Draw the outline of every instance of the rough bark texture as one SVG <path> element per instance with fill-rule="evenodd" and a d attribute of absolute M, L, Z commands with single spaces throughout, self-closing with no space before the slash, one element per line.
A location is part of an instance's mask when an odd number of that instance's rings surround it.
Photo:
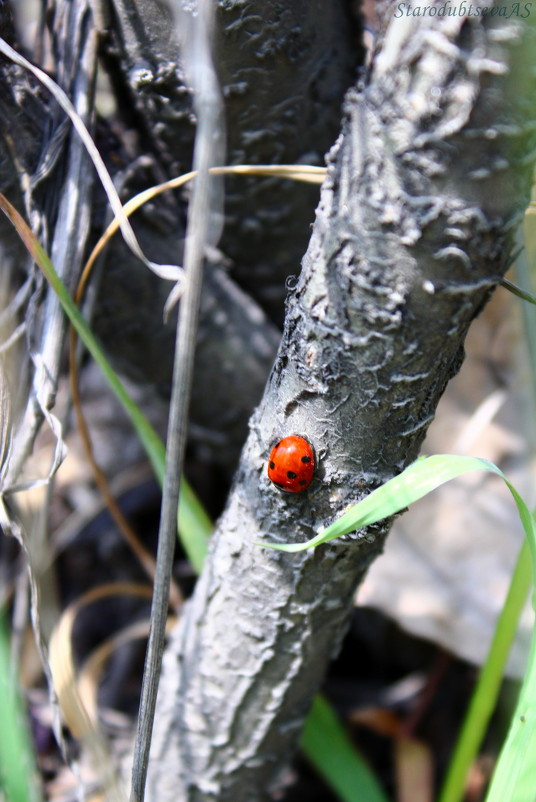
<path fill-rule="evenodd" d="M 339 133 L 340 107 L 346 89 L 353 84 L 357 67 L 362 63 L 363 53 L 347 3 L 342 0 L 218 0 L 215 36 L 215 57 L 226 105 L 227 164 L 323 163 L 323 157 Z M 100 0 L 110 36 L 104 49 L 121 110 L 140 133 L 143 146 L 154 153 L 169 176 L 190 170 L 195 120 L 169 12 L 158 0 Z M 241 178 L 229 181 L 226 199 L 226 225 L 220 247 L 235 263 L 234 272 L 240 284 L 273 315 L 277 322 L 282 322 L 285 277 L 294 270 L 306 247 L 318 195 L 315 189 L 277 180 Z M 185 1 L 180 4 L 186 9 L 196 5 Z"/>
<path fill-rule="evenodd" d="M 247 422 L 252 410 L 261 397 L 280 338 L 280 333 L 269 321 L 261 308 L 230 279 L 222 267 L 225 261 L 218 252 L 206 265 L 191 404 L 190 427 L 191 439 L 207 446 L 214 461 L 231 471 L 236 467 L 241 447 L 247 435 Z M 111 247 L 102 277 L 94 320 L 95 331 L 109 350 L 118 369 L 142 384 L 150 383 L 163 398 L 169 397 L 176 319 L 163 324 L 161 312 L 169 292 L 169 284 L 154 281 L 154 276 L 130 253 L 122 240 L 117 238 Z M 150 222 L 136 225 L 136 232 L 147 253 L 165 264 L 177 259 L 177 239 L 175 230 L 160 231 Z M 139 304 L 142 298 L 150 298 L 150 305 Z"/>
<path fill-rule="evenodd" d="M 226 201 L 227 221 L 221 246 L 228 277 L 218 269 L 206 279 L 192 402 L 192 434 L 209 448 L 216 461 L 233 471 L 247 432 L 247 419 L 261 396 L 280 336 L 264 314 L 281 321 L 286 276 L 295 270 L 307 244 L 319 189 L 280 180 L 239 177 L 228 182 Z M 218 3 L 215 47 L 227 114 L 228 163 L 320 162 L 339 132 L 340 108 L 346 88 L 352 84 L 362 53 L 345 0 L 323 3 L 253 0 Z M 137 134 L 137 143 L 130 150 L 130 175 L 124 176 L 125 198 L 145 187 L 189 169 L 195 122 L 169 13 L 157 0 L 104 0 L 97 4 L 102 13 L 103 52 L 122 116 Z M 95 312 L 96 329 L 119 368 L 136 381 L 149 383 L 165 396 L 170 383 L 175 324 L 162 323 L 162 307 L 169 288 L 145 270 L 117 238 L 105 255 L 101 286 Z M 184 203 L 160 200 L 136 216 L 136 228 L 146 252 L 165 263 L 180 260 L 180 239 L 184 231 Z M 127 174 L 126 154 L 120 153 Z M 116 150 L 109 169 L 118 161 Z"/>
<path fill-rule="evenodd" d="M 254 802 L 266 798 L 296 746 L 303 719 L 343 635 L 356 586 L 370 562 L 381 551 L 389 522 L 355 533 L 350 542 L 332 544 L 295 556 L 261 549 L 251 542 L 262 539 L 294 541 L 309 538 L 353 502 L 414 460 L 445 385 L 461 364 L 465 332 L 508 265 L 514 224 L 527 201 L 529 185 L 534 122 L 527 117 L 534 79 L 522 65 L 513 78 L 508 69 L 533 47 L 532 31 L 519 19 L 409 18 L 391 20 L 368 85 L 348 93 L 342 134 L 331 155 L 329 171 L 299 283 L 289 299 L 283 340 L 263 401 L 252 418 L 235 485 L 215 535 L 207 565 L 167 653 L 157 712 L 149 791 L 151 800 Z M 300 432 L 314 445 L 319 465 L 314 481 L 304 495 L 285 495 L 269 484 L 265 461 L 274 442 L 284 434 Z"/>
<path fill-rule="evenodd" d="M 228 277 L 228 260 L 215 248 L 206 264 L 191 403 L 190 428 L 191 439 L 207 448 L 213 461 L 226 469 L 230 477 L 235 470 L 241 448 L 247 435 L 248 418 L 260 398 L 280 340 L 280 333 L 257 304 Z M 167 323 L 162 320 L 162 311 L 171 286 L 154 276 L 130 251 L 120 236 L 115 236 L 108 247 L 102 272 L 98 280 L 98 296 L 92 319 L 94 330 L 109 353 L 115 367 L 134 381 L 151 387 L 163 399 L 169 399 L 174 349 L 176 320 L 174 314 Z M 132 222 L 138 238 L 145 252 L 161 263 L 182 263 L 184 239 L 183 205 L 168 195 L 157 199 L 136 213 Z M 139 158 L 127 171 L 122 194 L 126 199 L 159 180 L 154 173 L 159 171 L 153 159 Z M 102 219 L 97 230 L 102 231 Z"/>

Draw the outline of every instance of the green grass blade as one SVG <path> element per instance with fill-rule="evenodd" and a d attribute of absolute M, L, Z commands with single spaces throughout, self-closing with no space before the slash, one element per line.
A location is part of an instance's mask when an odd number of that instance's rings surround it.
<path fill-rule="evenodd" d="M 533 634 L 530 652 L 528 670 L 523 683 L 518 702 L 510 727 L 508 735 L 501 752 L 487 797 L 485 802 L 535 802 L 536 794 L 536 638 Z"/>
<path fill-rule="evenodd" d="M 42 799 L 38 788 L 35 756 L 29 733 L 26 719 L 18 688 L 12 673 L 7 633 L 2 619 L 0 618 L 0 784 L 0 788 L 9 802 L 37 802 Z"/>
<path fill-rule="evenodd" d="M 185 551 L 192 566 L 197 575 L 201 572 L 206 556 L 208 548 L 208 540 L 213 530 L 213 524 L 203 506 L 186 480 L 182 476 L 180 491 L 180 498 L 178 512 L 178 528 Z"/>
<path fill-rule="evenodd" d="M 486 661 L 480 673 L 440 795 L 438 802 L 459 802 L 463 798 L 466 780 L 470 768 L 476 757 L 497 702 L 506 663 L 517 628 L 520 616 L 526 601 L 531 582 L 531 567 L 528 543 L 526 539 L 521 549 L 513 574 L 507 597 L 497 623 L 494 635 Z"/>
<path fill-rule="evenodd" d="M 138 406 L 130 397 L 105 355 L 66 287 L 57 273 L 49 258 L 24 220 L 4 196 L 0 194 L 0 208 L 11 221 L 25 245 L 59 299 L 63 309 L 85 346 L 99 366 L 108 383 L 130 418 L 150 461 L 160 484 L 162 484 L 165 471 L 165 447 L 163 442 Z M 200 566 L 207 547 L 207 540 L 212 530 L 212 524 L 185 479 L 182 479 L 182 492 L 179 507 L 179 531 L 186 553 L 196 567 Z M 188 532 L 183 528 L 188 525 Z"/>
<path fill-rule="evenodd" d="M 533 632 L 528 666 L 518 703 L 507 738 L 504 744 L 487 797 L 487 802 L 494 802 L 499 799 L 520 801 L 529 800 L 533 802 L 536 798 L 536 778 L 533 764 L 535 751 L 534 736 L 534 722 L 526 718 L 524 710 L 528 706 L 531 710 L 536 702 L 536 640 L 536 632 Z M 534 257 L 534 218 L 528 213 L 525 218 L 525 226 L 517 232 L 517 243 L 520 249 L 516 259 L 516 274 L 523 293 L 532 294 L 533 286 L 534 259 L 529 260 L 529 254 Z M 530 310 L 523 303 L 522 307 L 525 331 L 525 339 L 529 353 L 533 390 L 536 385 L 536 322 Z"/>
<path fill-rule="evenodd" d="M 477 470 L 486 470 L 501 474 L 494 464 L 478 458 L 449 455 L 438 455 L 418 459 L 403 472 L 372 492 L 368 496 L 348 510 L 333 523 L 312 539 L 304 543 L 279 544 L 261 543 L 257 545 L 293 553 L 319 545 L 390 516 L 404 509 L 412 503 L 420 499 L 444 483 L 465 473 Z"/>
<path fill-rule="evenodd" d="M 535 802 L 536 796 L 536 630 L 533 630 L 527 670 L 507 737 L 501 752 L 487 797 L 485 802 Z M 536 527 L 534 518 L 514 488 L 507 482 L 508 486 L 515 498 L 525 531 L 532 562 L 533 602 L 534 607 L 534 591 L 536 572 Z"/>
<path fill-rule="evenodd" d="M 370 770 L 351 743 L 337 716 L 323 697 L 318 695 L 315 699 L 302 735 L 301 748 L 329 785 L 343 802 L 387 802 L 387 798 Z"/>

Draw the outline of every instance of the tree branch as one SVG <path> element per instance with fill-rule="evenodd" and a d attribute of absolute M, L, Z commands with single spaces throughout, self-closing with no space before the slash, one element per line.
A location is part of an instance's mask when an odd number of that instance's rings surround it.
<path fill-rule="evenodd" d="M 330 167 L 298 286 L 288 301 L 284 337 L 263 400 L 253 417 L 233 491 L 216 531 L 205 570 L 166 655 L 157 716 L 150 783 L 151 800 L 240 801 L 266 799 L 296 746 L 304 716 L 344 633 L 356 585 L 382 547 L 390 522 L 356 532 L 350 541 L 291 556 L 255 547 L 255 539 L 304 541 L 350 504 L 414 460 L 446 383 L 461 365 L 465 332 L 509 264 L 514 227 L 528 198 L 535 141 L 528 103 L 534 95 L 534 78 L 522 61 L 534 46 L 534 31 L 520 19 L 437 17 L 391 19 L 368 84 L 348 93 L 342 134 L 330 157 Z M 314 445 L 319 465 L 315 479 L 304 495 L 284 494 L 269 484 L 265 463 L 274 441 L 289 433 L 301 433 Z"/>
<path fill-rule="evenodd" d="M 215 60 L 225 100 L 228 164 L 319 163 L 339 133 L 340 107 L 346 89 L 354 82 L 356 68 L 363 62 L 363 51 L 346 0 L 224 0 L 217 0 L 215 30 Z M 106 48 L 107 62 L 122 110 L 132 117 L 133 111 L 146 148 L 152 151 L 171 176 L 187 170 L 190 166 L 195 117 L 181 59 L 169 36 L 171 22 L 158 0 L 135 3 L 130 0 L 99 0 L 107 10 L 112 38 Z M 235 275 L 240 285 L 281 324 L 285 279 L 295 268 L 306 247 L 317 194 L 315 190 L 287 182 L 242 178 L 226 182 L 226 225 L 220 247 L 235 263 Z M 178 4 L 188 9 L 191 4 L 183 0 Z"/>

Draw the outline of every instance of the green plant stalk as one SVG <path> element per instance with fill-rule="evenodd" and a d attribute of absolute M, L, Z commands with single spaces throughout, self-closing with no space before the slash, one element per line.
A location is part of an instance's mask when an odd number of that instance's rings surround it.
<path fill-rule="evenodd" d="M 514 715 L 493 776 L 486 802 L 533 802 L 536 798 L 536 772 L 534 762 L 536 751 L 535 720 L 536 690 L 536 630 L 533 630 L 531 645 L 527 669 Z M 522 291 L 527 294 L 531 294 L 533 290 L 533 272 L 528 260 L 523 227 L 517 232 L 517 243 L 520 249 L 516 259 L 516 275 Z M 536 388 L 536 327 L 534 316 L 524 304 L 523 312 L 525 335 L 529 358 L 533 388 Z M 533 578 L 533 608 L 535 604 L 534 591 L 536 587 L 536 551 L 531 551 Z"/>
<path fill-rule="evenodd" d="M 524 541 L 515 566 L 506 600 L 499 617 L 486 661 L 481 670 L 439 797 L 437 802 L 459 802 L 463 798 L 466 779 L 469 769 L 476 757 L 497 702 L 506 663 L 531 584 L 531 568 L 528 542 Z"/>
<path fill-rule="evenodd" d="M 310 715 L 306 721 L 301 741 L 302 750 L 343 802 L 386 802 L 386 797 L 375 777 L 351 744 L 337 716 L 323 696 L 317 695 L 314 700 Z"/>
<path fill-rule="evenodd" d="M 37 779 L 36 761 L 18 688 L 13 675 L 9 653 L 8 638 L 3 619 L 0 619 L 0 788 L 8 802 L 37 802 L 42 799 L 38 786 Z"/>
<path fill-rule="evenodd" d="M 533 631 L 527 671 L 522 686 L 515 712 L 492 779 L 486 802 L 533 802 L 536 798 L 536 764 L 534 758 L 536 754 L 536 632 Z"/>
<path fill-rule="evenodd" d="M 536 317 L 532 309 L 524 304 L 522 306 L 524 334 L 529 360 L 533 392 L 532 401 L 533 405 L 536 398 Z M 530 294 L 533 289 L 533 281 L 531 269 L 528 259 L 523 234 L 520 229 L 517 235 L 516 245 L 519 246 L 519 253 L 516 259 L 515 266 L 516 277 L 523 292 Z"/>
<path fill-rule="evenodd" d="M 47 255 L 29 228 L 26 222 L 4 196 L 0 194 L 0 207 L 13 224 L 30 253 L 59 299 L 63 309 L 85 346 L 99 366 L 111 388 L 127 413 L 143 445 L 158 480 L 162 486 L 165 469 L 165 447 L 161 439 L 135 402 L 131 398 L 107 359 L 85 320 Z M 184 548 L 195 569 L 200 571 L 206 551 L 208 538 L 212 531 L 212 524 L 190 486 L 183 477 L 181 502 L 179 508 L 179 531 Z"/>

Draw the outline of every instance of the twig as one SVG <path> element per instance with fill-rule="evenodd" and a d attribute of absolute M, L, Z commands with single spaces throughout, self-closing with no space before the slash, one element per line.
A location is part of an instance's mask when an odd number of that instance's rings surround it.
<path fill-rule="evenodd" d="M 188 49 L 192 55 L 190 78 L 195 92 L 195 104 L 198 122 L 194 152 L 194 167 L 198 172 L 189 209 L 184 263 L 185 277 L 176 341 L 164 484 L 157 557 L 157 568 L 151 617 L 151 627 L 145 665 L 135 746 L 132 779 L 131 802 L 143 802 L 144 797 L 158 686 L 163 654 L 171 565 L 175 543 L 176 520 L 179 497 L 179 486 L 187 434 L 188 405 L 192 381 L 194 353 L 203 274 L 204 245 L 209 233 L 211 202 L 209 169 L 215 161 L 215 143 L 221 121 L 221 99 L 210 53 L 209 37 L 211 10 L 211 0 L 204 0 L 198 4 L 198 13 L 189 36 L 185 37 L 185 58 L 188 65 Z"/>

